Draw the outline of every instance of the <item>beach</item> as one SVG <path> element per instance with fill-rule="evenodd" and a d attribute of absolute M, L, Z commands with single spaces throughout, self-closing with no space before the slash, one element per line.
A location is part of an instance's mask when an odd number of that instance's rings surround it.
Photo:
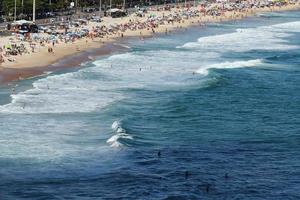
<path fill-rule="evenodd" d="M 2 78 L 2 80 L 13 80 L 31 77 L 30 72 L 44 71 L 36 68 L 43 68 L 47 67 L 50 71 L 49 66 L 58 61 L 69 56 L 93 49 L 99 49 L 109 43 L 117 43 L 121 39 L 135 37 L 140 40 L 143 40 L 147 37 L 153 36 L 157 34 L 169 34 L 173 31 L 179 30 L 183 30 L 191 26 L 204 26 L 208 23 L 229 21 L 230 20 L 239 20 L 243 18 L 255 15 L 259 13 L 266 12 L 290 10 L 300 9 L 299 2 L 291 4 L 260 8 L 252 8 L 248 9 L 227 11 L 227 10 L 222 11 L 220 15 L 215 16 L 198 12 L 199 7 L 183 8 L 171 8 L 171 11 L 161 9 L 161 11 L 151 10 L 142 17 L 137 16 L 134 14 L 121 18 L 104 17 L 102 22 L 100 24 L 105 27 L 118 26 L 124 24 L 129 24 L 133 22 L 139 24 L 148 23 L 148 26 L 138 28 L 134 30 L 128 28 L 123 30 L 119 29 L 100 38 L 98 37 L 82 37 L 70 42 L 56 41 L 54 44 L 50 41 L 42 46 L 36 40 L 32 51 L 25 54 L 14 56 L 9 56 L 6 61 L 0 65 L 1 75 L 3 77 L 6 71 L 15 72 L 13 76 Z M 168 21 L 165 16 L 175 16 L 179 13 L 197 13 L 197 15 L 187 15 L 187 17 L 176 20 Z M 150 16 L 163 19 L 160 24 L 152 28 L 149 27 L 149 21 Z M 11 40 L 17 41 L 13 36 L 11 37 L 2 37 L 0 45 L 9 44 Z M 85 28 L 93 29 L 99 24 L 96 22 L 89 22 Z M 20 41 L 16 44 L 25 44 L 25 48 L 32 49 L 32 42 L 24 42 Z M 48 52 L 49 47 L 53 48 L 53 53 Z M 36 70 L 29 70 L 33 68 Z"/>
<path fill-rule="evenodd" d="M 139 35 L 107 42 L 104 46 L 87 49 L 65 57 L 45 67 L 20 68 L 4 68 L 5 73 L 12 74 L 15 70 L 33 74 L 30 78 L 7 82 L 0 87 L 0 198 L 5 200 L 28 199 L 36 200 L 43 199 L 107 200 L 116 199 L 132 200 L 203 199 L 262 199 L 266 200 L 283 199 L 299 200 L 299 156 L 300 106 L 300 10 L 293 11 L 264 12 L 238 20 L 208 23 L 200 26 L 196 23 L 186 28 L 172 29 L 171 33 L 164 32 L 144 38 Z"/>

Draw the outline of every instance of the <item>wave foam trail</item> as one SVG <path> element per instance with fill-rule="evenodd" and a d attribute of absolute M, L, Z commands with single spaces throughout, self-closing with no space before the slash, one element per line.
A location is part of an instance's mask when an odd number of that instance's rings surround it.
<path fill-rule="evenodd" d="M 118 93 L 111 91 L 110 88 L 103 84 L 101 84 L 101 80 L 86 79 L 83 77 L 84 71 L 80 70 L 77 72 L 50 76 L 36 81 L 32 84 L 33 88 L 17 94 L 12 94 L 11 97 L 12 101 L 8 104 L 0 106 L 0 113 L 20 113 L 18 114 L 26 113 L 30 114 L 51 113 L 89 112 L 94 110 L 105 107 L 115 101 L 122 99 L 122 96 Z"/>
<path fill-rule="evenodd" d="M 256 15 L 260 17 L 273 18 L 299 18 L 298 14 L 297 13 L 289 12 L 290 13 L 284 12 L 268 12 L 264 13 L 260 13 Z"/>
<path fill-rule="evenodd" d="M 123 128 L 122 127 L 122 123 L 118 121 L 114 121 L 116 122 L 113 122 L 112 126 L 111 126 L 113 130 L 116 134 L 110 137 L 106 142 L 112 147 L 121 147 L 125 145 L 120 141 L 125 139 L 132 140 L 133 140 L 133 137 L 131 135 L 127 134 L 125 129 Z"/>
<path fill-rule="evenodd" d="M 300 31 L 300 21 L 296 21 L 294 22 L 286 23 L 273 25 L 272 28 L 276 29 L 274 30 L 277 31 L 292 32 L 294 32 L 299 33 Z"/>
<path fill-rule="evenodd" d="M 294 49 L 298 48 L 298 46 L 285 43 L 287 42 L 286 38 L 291 35 L 291 32 L 300 32 L 300 22 L 289 22 L 291 23 L 276 24 L 276 25 L 245 29 L 237 29 L 236 32 L 218 35 L 203 37 L 199 38 L 197 42 L 190 42 L 176 48 L 191 49 L 205 52 L 209 51 L 222 52 L 232 51 L 239 52 L 243 52 L 253 50 L 283 50 Z"/>
<path fill-rule="evenodd" d="M 159 88 L 161 89 L 173 87 L 184 86 L 190 82 L 187 81 L 192 71 L 186 67 L 197 68 L 197 56 L 193 55 L 188 52 L 156 51 L 149 51 L 141 53 L 138 52 L 115 55 L 90 63 L 90 67 L 82 69 L 76 72 L 49 76 L 33 82 L 31 89 L 15 94 L 11 95 L 12 101 L 5 105 L 0 106 L 0 113 L 36 114 L 45 113 L 61 113 L 84 112 L 91 112 L 100 109 L 109 105 L 116 101 L 123 99 L 127 94 L 122 91 L 128 89 L 150 88 Z M 217 55 L 215 54 L 207 54 L 206 58 L 213 60 Z M 180 57 L 187 59 L 192 62 L 187 63 L 185 59 L 177 59 Z M 178 74 L 185 74 L 188 76 L 178 76 Z M 143 63 L 147 59 L 147 66 Z"/>
<path fill-rule="evenodd" d="M 254 60 L 242 61 L 230 62 L 226 62 L 215 64 L 209 65 L 205 67 L 199 69 L 195 72 L 207 76 L 209 72 L 209 69 L 230 69 L 237 68 L 250 67 L 254 67 L 262 64 L 263 62 L 264 61 L 260 59 L 256 59 Z"/>

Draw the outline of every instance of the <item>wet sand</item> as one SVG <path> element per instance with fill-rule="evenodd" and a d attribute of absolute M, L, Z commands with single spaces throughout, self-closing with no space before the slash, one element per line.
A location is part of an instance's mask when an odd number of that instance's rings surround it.
<path fill-rule="evenodd" d="M 13 81 L 17 81 L 45 74 L 48 72 L 53 72 L 61 70 L 68 68 L 74 68 L 79 67 L 82 63 L 93 60 L 100 56 L 108 55 L 114 52 L 122 52 L 128 50 L 120 46 L 112 43 L 109 43 L 99 48 L 91 49 L 67 56 L 63 58 L 52 64 L 45 66 L 41 65 L 41 66 L 21 68 L 0 68 L 0 84 L 5 84 Z"/>

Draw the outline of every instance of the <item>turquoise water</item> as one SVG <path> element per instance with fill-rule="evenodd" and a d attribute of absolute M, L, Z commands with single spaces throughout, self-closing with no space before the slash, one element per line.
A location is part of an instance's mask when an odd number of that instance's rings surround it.
<path fill-rule="evenodd" d="M 61 72 L 16 83 L 16 94 L 10 96 L 12 86 L 1 86 L 0 91 L 0 179 L 0 199 L 273 199 L 299 199 L 300 179 L 300 50 L 300 12 L 265 13 L 242 21 L 211 24 L 206 27 L 195 27 L 166 36 L 155 37 L 144 41 L 129 40 L 128 52 L 105 56 L 91 62 L 83 63 L 81 69 Z"/>

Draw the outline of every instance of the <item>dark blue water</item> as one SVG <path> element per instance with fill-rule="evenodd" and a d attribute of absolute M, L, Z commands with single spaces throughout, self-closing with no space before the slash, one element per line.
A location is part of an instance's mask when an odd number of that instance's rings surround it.
<path fill-rule="evenodd" d="M 218 199 L 300 199 L 300 57 L 300 12 L 284 12 L 263 14 L 246 20 L 221 24 L 211 24 L 204 28 L 194 27 L 186 31 L 182 30 L 168 36 L 155 37 L 144 42 L 134 40 L 129 42 L 129 52 L 102 57 L 95 61 L 83 64 L 80 70 L 56 73 L 18 83 L 15 95 L 10 95 L 11 86 L 3 86 L 0 90 L 1 105 L 0 112 L 0 199 Z"/>

